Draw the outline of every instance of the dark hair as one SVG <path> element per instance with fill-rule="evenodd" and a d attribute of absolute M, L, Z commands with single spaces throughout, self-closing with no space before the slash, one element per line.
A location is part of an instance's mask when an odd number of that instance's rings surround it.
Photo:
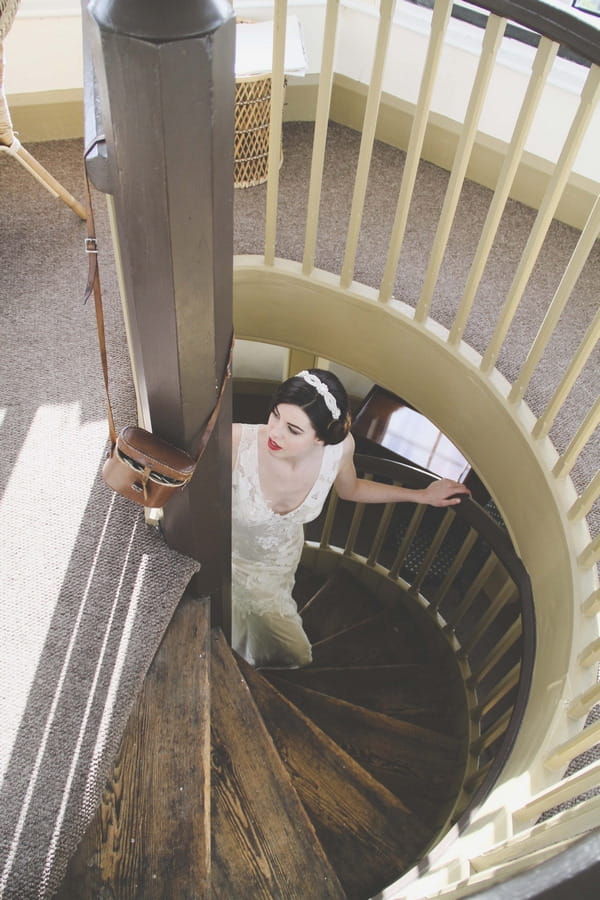
<path fill-rule="evenodd" d="M 340 380 L 331 372 L 313 367 L 307 371 L 324 383 L 334 398 L 340 411 L 340 419 L 334 420 L 320 393 L 302 377 L 297 375 L 285 380 L 276 390 L 270 406 L 270 413 L 280 404 L 288 404 L 300 407 L 309 417 L 319 439 L 326 444 L 336 444 L 344 440 L 350 428 L 351 420 L 347 393 Z"/>

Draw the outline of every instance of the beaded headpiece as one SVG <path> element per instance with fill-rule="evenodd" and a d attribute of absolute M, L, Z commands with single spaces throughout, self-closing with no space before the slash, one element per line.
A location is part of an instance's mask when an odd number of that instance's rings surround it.
<path fill-rule="evenodd" d="M 324 401 L 327 408 L 331 414 L 333 420 L 336 421 L 340 418 L 341 413 L 336 401 L 326 384 L 315 375 L 306 370 L 302 370 L 296 377 L 302 378 L 310 385 L 315 388 Z"/>

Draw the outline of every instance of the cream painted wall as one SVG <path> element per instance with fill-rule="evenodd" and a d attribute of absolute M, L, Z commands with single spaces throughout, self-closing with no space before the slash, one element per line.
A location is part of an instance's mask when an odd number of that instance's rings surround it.
<path fill-rule="evenodd" d="M 22 0 L 11 29 L 5 40 L 6 69 L 5 80 L 5 91 L 10 102 L 11 95 L 78 89 L 82 89 L 82 62 L 80 6 L 78 0 L 60 0 L 56 3 L 51 0 Z"/>

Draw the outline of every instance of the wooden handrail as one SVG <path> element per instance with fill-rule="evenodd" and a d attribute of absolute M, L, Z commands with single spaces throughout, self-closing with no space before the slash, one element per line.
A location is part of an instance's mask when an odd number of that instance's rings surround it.
<path fill-rule="evenodd" d="M 535 619 L 530 581 L 524 566 L 515 551 L 507 532 L 473 499 L 464 499 L 456 506 L 441 511 L 443 519 L 450 512 L 467 526 L 466 539 L 472 549 L 480 538 L 489 550 L 488 564 L 481 566 L 487 572 L 492 572 L 494 559 L 501 564 L 509 580 L 504 579 L 500 588 L 501 597 L 509 597 L 512 582 L 515 607 L 514 621 L 494 642 L 494 650 L 475 666 L 469 684 L 471 689 L 476 689 L 480 679 L 508 652 L 520 648 L 517 667 L 512 663 L 510 672 L 498 674 L 499 695 L 489 688 L 473 710 L 475 725 L 483 726 L 481 712 L 485 711 L 485 735 L 475 740 L 472 746 L 473 753 L 485 752 L 481 759 L 482 777 L 472 781 L 476 786 L 470 803 L 459 821 L 466 822 L 474 807 L 480 804 L 490 792 L 502 769 L 514 744 L 526 706 L 531 682 L 535 653 Z M 392 482 L 416 489 L 422 489 L 434 480 L 435 476 L 407 464 L 357 453 L 355 460 L 356 467 L 361 476 Z M 374 544 L 364 558 L 355 553 L 354 548 L 358 526 L 364 507 L 358 506 L 351 518 L 346 546 L 342 553 L 369 566 L 375 566 L 391 519 L 390 504 L 382 504 L 380 525 L 376 526 L 372 536 Z M 399 581 L 406 553 L 422 521 L 422 515 L 412 518 L 394 561 L 389 568 L 388 578 Z M 466 625 L 458 645 L 461 657 L 466 658 L 482 636 L 481 622 L 478 618 L 473 627 Z M 329 547 L 335 517 L 339 507 L 336 493 L 332 492 L 319 544 L 321 550 Z M 413 585 L 409 585 L 408 597 L 425 590 L 424 599 L 428 601 L 423 567 L 419 566 Z M 508 708 L 498 700 L 505 700 L 509 692 L 505 684 L 508 678 L 515 696 Z M 431 603 L 430 609 L 438 615 L 440 604 Z M 492 628 L 496 616 L 489 616 L 489 624 Z M 450 632 L 455 635 L 454 626 L 449 625 Z M 424 513 L 426 507 L 421 507 L 417 512 Z"/>

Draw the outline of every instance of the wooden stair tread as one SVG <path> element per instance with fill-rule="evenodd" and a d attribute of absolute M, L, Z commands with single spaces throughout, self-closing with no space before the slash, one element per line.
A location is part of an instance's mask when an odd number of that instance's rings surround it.
<path fill-rule="evenodd" d="M 316 692 L 273 676 L 272 681 L 292 703 L 375 778 L 396 796 L 434 830 L 445 822 L 459 793 L 466 765 L 466 745 L 452 737 L 386 716 Z"/>
<path fill-rule="evenodd" d="M 241 660 L 240 667 L 280 755 L 290 772 L 294 786 L 312 821 L 321 842 L 349 898 L 363 898 L 371 896 L 393 880 L 420 856 L 431 838 L 430 831 L 401 801 L 370 775 L 257 672 Z"/>
<path fill-rule="evenodd" d="M 425 817 L 429 819 L 433 802 L 440 805 L 456 797 L 457 787 L 464 772 L 465 750 L 463 743 L 454 737 L 392 718 L 317 692 L 285 680 L 272 677 L 273 683 L 285 696 L 353 758 L 413 810 L 420 812 L 424 801 Z"/>
<path fill-rule="evenodd" d="M 204 899 L 210 892 L 209 846 L 210 822 L 209 646 L 209 603 L 183 596 L 149 670 L 125 730 L 115 764 L 98 809 L 71 861 L 57 897 L 61 899 L 135 896 L 147 898 L 179 897 Z"/>
<path fill-rule="evenodd" d="M 302 610 L 303 625 L 312 643 L 316 643 L 369 618 L 382 609 L 382 604 L 358 580 L 343 569 L 338 568 L 306 604 Z"/>
<path fill-rule="evenodd" d="M 426 725 L 435 717 L 440 729 L 451 734 L 454 727 L 457 708 L 463 718 L 465 714 L 463 704 L 456 697 L 456 688 L 448 678 L 441 678 L 438 673 L 423 665 L 410 663 L 375 666 L 319 667 L 312 665 L 299 669 L 284 671 L 273 671 L 273 677 L 284 680 L 392 717 Z M 267 668 L 262 674 L 270 678 L 270 673 Z"/>
<path fill-rule="evenodd" d="M 309 569 L 302 565 L 300 565 L 296 573 L 294 585 L 292 593 L 297 605 L 298 610 L 302 611 L 306 605 L 321 588 L 326 580 L 324 575 L 314 573 Z"/>
<path fill-rule="evenodd" d="M 251 898 L 273 898 L 305 900 L 307 896 L 323 898 L 344 898 L 344 893 L 319 841 L 258 711 L 245 681 L 222 634 L 217 632 L 212 635 L 211 673 L 212 695 L 212 891 L 214 897 Z"/>
<path fill-rule="evenodd" d="M 344 666 L 394 664 L 400 661 L 416 663 L 426 661 L 429 652 L 423 642 L 423 635 L 412 619 L 400 606 L 377 614 L 369 619 L 314 644 L 312 650 L 314 666 Z"/>

